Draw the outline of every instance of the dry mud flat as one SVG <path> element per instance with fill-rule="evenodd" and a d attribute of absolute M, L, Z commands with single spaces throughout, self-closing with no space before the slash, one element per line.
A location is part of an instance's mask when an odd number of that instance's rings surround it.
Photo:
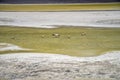
<path fill-rule="evenodd" d="M 77 12 L 0 12 L 0 25 L 9 26 L 27 27 L 48 28 L 52 28 L 54 27 L 63 25 L 64 26 L 85 26 L 90 27 L 88 26 L 93 27 L 120 27 L 120 11 L 81 11 Z"/>
<path fill-rule="evenodd" d="M 88 78 L 88 80 L 92 79 L 93 80 L 119 80 L 120 78 L 120 51 L 114 51 L 106 53 L 106 54 L 95 57 L 73 57 L 65 55 L 53 54 L 48 54 L 28 53 L 22 53 L 6 54 L 0 55 L 0 78 L 4 78 L 8 80 L 85 80 L 80 78 Z"/>

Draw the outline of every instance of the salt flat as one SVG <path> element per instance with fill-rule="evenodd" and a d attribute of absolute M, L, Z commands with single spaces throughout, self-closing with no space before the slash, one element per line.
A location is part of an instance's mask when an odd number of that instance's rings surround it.
<path fill-rule="evenodd" d="M 54 54 L 34 53 L 22 53 L 6 54 L 0 55 L 0 78 L 4 78 L 10 80 L 68 80 L 91 80 L 89 79 L 96 80 L 119 80 L 120 76 L 120 60 L 119 55 L 120 57 L 120 51 L 111 51 L 113 52 L 108 52 L 105 54 L 100 56 L 94 57 L 73 57 L 65 55 Z M 83 78 L 87 78 L 88 79 L 85 79 Z"/>
<path fill-rule="evenodd" d="M 0 12 L 0 25 L 9 26 L 28 27 L 35 27 L 40 28 L 38 27 L 47 28 L 52 28 L 56 26 L 62 26 L 60 25 L 69 26 L 85 26 L 89 27 L 87 26 L 94 27 L 120 27 L 120 11 L 81 11 L 77 12 Z"/>

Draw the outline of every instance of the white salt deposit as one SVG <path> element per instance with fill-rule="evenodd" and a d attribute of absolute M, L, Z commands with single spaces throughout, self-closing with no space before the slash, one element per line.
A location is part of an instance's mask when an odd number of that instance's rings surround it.
<path fill-rule="evenodd" d="M 9 51 L 10 49 L 10 51 L 23 50 L 28 50 L 15 45 L 6 43 L 0 43 L 0 51 Z"/>
<path fill-rule="evenodd" d="M 24 61 L 24 58 L 26 60 L 27 58 L 29 62 L 34 62 L 32 63 L 37 62 L 41 61 L 40 60 L 40 58 L 47 59 L 50 61 L 55 62 L 65 62 L 63 61 L 68 62 L 73 61 L 77 62 L 75 61 L 81 61 L 79 62 L 84 61 L 90 62 L 101 61 L 112 60 L 116 59 L 120 61 L 120 51 L 110 51 L 112 52 L 108 52 L 102 55 L 93 57 L 73 57 L 66 55 L 57 54 L 53 54 L 47 53 L 49 54 L 45 53 L 30 53 L 32 52 L 26 53 L 21 53 L 7 54 L 0 55 L 0 58 L 9 59 L 14 58 Z"/>
<path fill-rule="evenodd" d="M 69 26 L 85 26 L 90 27 L 88 26 L 95 27 L 120 27 L 120 11 L 81 11 L 79 12 L 0 12 L 0 25 L 10 26 L 27 27 L 45 28 L 54 28 L 56 26 L 62 26 L 60 25 Z"/>

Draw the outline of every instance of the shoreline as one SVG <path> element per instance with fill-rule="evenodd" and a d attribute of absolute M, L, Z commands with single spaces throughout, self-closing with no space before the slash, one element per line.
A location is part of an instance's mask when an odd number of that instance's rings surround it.
<path fill-rule="evenodd" d="M 108 51 L 103 53 L 103 54 L 100 55 L 97 55 L 97 56 L 89 56 L 89 57 L 77 57 L 77 56 L 70 56 L 70 55 L 65 55 L 65 54 L 55 54 L 55 53 L 40 53 L 38 52 L 37 54 L 36 52 L 19 52 L 19 53 L 14 53 L 13 54 L 9 52 L 9 53 L 6 53 L 6 54 L 0 54 L 2 56 L 2 55 L 4 56 L 4 55 L 14 55 L 14 54 L 17 55 L 18 54 L 18 55 L 23 55 L 24 56 L 24 54 L 26 55 L 26 54 L 36 54 L 37 55 L 38 54 L 38 55 L 46 55 L 47 56 L 47 55 L 49 56 L 49 55 L 53 55 L 54 56 L 54 55 L 57 56 L 58 55 L 58 56 L 73 57 L 73 58 L 81 58 L 82 59 L 83 58 L 83 59 L 85 58 L 88 59 L 89 62 L 89 59 L 95 58 L 95 60 L 97 60 L 97 58 L 102 58 L 104 60 L 104 59 L 107 60 L 104 58 L 104 56 L 106 57 L 107 56 L 109 55 L 109 57 L 107 57 L 109 61 L 109 58 L 111 58 L 111 57 L 116 57 L 119 58 L 119 56 L 116 56 L 116 55 L 120 55 L 120 51 L 119 50 L 118 51 L 115 51 L 113 50 L 113 51 Z M 10 44 L 10 43 L 0 43 L 0 51 L 22 51 L 22 50 L 31 50 L 31 49 L 26 49 L 26 48 L 23 48 L 13 44 Z M 114 55 L 114 53 L 116 54 Z M 110 55 L 109 54 L 110 54 Z M 33 56 L 34 56 L 34 55 Z M 27 56 L 26 56 L 27 57 Z M 102 57 L 103 57 L 103 58 Z M 99 60 L 99 59 L 98 59 Z M 91 61 L 91 60 L 90 61 Z"/>
<path fill-rule="evenodd" d="M 86 28 L 120 28 L 119 24 L 118 26 L 112 25 L 113 26 L 109 25 L 88 25 L 90 26 L 86 25 L 87 26 L 83 25 L 46 25 L 36 26 L 31 26 L 27 25 L 29 26 L 17 25 L 0 25 L 0 27 L 13 27 L 18 28 L 16 27 L 21 28 L 19 27 L 24 28 L 31 28 L 44 29 L 51 29 L 63 27 L 68 27 L 69 29 L 69 26 L 72 27 L 77 28 L 75 27 Z"/>
<path fill-rule="evenodd" d="M 41 56 L 46 57 L 50 57 L 48 56 L 53 57 L 50 59 L 54 61 L 55 59 L 55 63 L 57 59 L 59 63 L 60 59 L 61 60 L 68 62 L 66 61 L 67 59 L 73 61 L 71 60 L 75 61 L 73 60 L 80 61 L 85 61 L 92 62 L 101 61 L 112 60 L 116 59 L 120 60 L 119 55 L 120 55 L 120 51 L 109 51 L 107 52 L 106 52 L 103 54 L 97 56 L 87 57 L 79 57 L 66 55 L 60 54 L 45 53 L 41 53 L 29 52 L 24 52 L 14 53 L 0 54 L 0 60 L 2 57 L 6 57 L 3 59 L 7 58 L 11 58 L 13 57 L 16 58 L 20 58 L 20 59 L 24 58 L 22 59 L 32 57 L 36 57 L 36 58 L 40 56 L 43 57 Z"/>

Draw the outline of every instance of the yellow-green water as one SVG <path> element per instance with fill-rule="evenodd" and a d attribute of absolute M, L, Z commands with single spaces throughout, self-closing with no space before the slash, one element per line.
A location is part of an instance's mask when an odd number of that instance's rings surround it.
<path fill-rule="evenodd" d="M 63 27 L 50 29 L 34 28 L 27 28 L 9 27 L 0 27 L 0 43 L 9 43 L 17 45 L 21 47 L 26 48 L 33 49 L 32 52 L 52 53 L 62 54 L 76 56 L 94 56 L 102 54 L 107 51 L 120 50 L 120 36 L 119 38 L 120 32 L 120 28 L 92 28 L 68 27 L 70 28 Z M 54 33 L 60 34 L 60 37 L 56 38 L 55 38 L 51 35 Z M 0 52 L 1 54 L 4 53 L 9 53 L 12 51 L 8 51 L 4 52 Z M 19 50 L 18 52 L 20 52 Z"/>

